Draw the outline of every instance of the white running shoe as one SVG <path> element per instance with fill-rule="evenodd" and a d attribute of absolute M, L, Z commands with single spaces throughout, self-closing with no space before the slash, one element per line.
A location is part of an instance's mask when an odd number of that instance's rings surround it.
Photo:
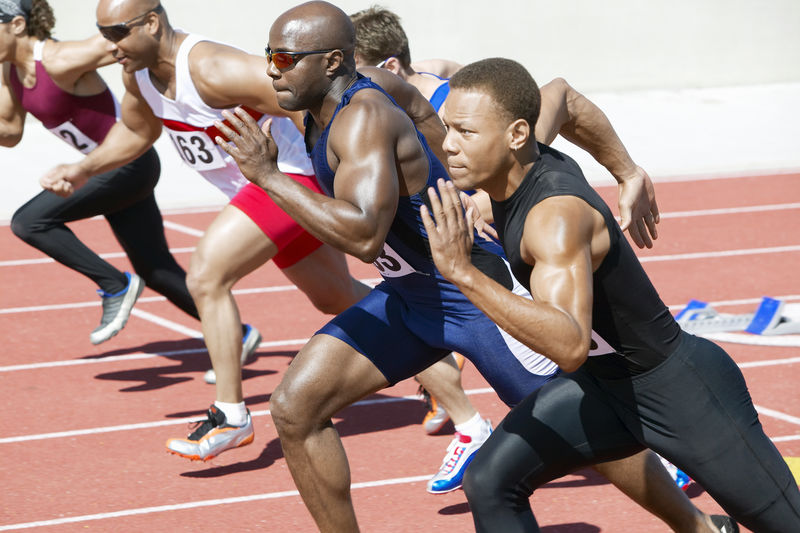
<path fill-rule="evenodd" d="M 144 283 L 138 275 L 125 272 L 129 284 L 121 291 L 115 294 L 110 294 L 100 290 L 96 291 L 101 295 L 103 312 L 100 324 L 90 335 L 90 342 L 95 345 L 105 342 L 121 331 L 127 323 L 133 307 L 144 288 Z"/>
<path fill-rule="evenodd" d="M 171 453 L 193 460 L 201 460 L 206 461 L 227 450 L 253 443 L 254 432 L 250 413 L 248 409 L 245 425 L 235 426 L 227 424 L 225 414 L 213 404 L 207 412 L 207 420 L 198 423 L 198 427 L 186 438 L 170 438 L 166 443 L 167 450 Z"/>
<path fill-rule="evenodd" d="M 486 431 L 482 432 L 482 438 L 473 438 L 456 432 L 455 437 L 450 444 L 439 471 L 430 479 L 427 485 L 427 492 L 434 494 L 442 494 L 459 489 L 462 485 L 464 474 L 473 457 L 480 447 L 489 437 L 492 431 L 490 420 L 484 420 L 486 426 Z"/>

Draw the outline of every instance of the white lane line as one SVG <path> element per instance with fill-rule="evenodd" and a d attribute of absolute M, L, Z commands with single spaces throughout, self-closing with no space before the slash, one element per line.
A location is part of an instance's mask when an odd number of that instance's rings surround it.
<path fill-rule="evenodd" d="M 0 531 L 7 531 L 90 521 L 171 511 L 191 509 L 239 503 L 243 503 L 299 496 L 299 492 L 295 490 L 284 491 L 243 496 L 199 501 L 168 505 L 131 509 L 105 513 L 62 518 L 57 519 L 0 526 Z M 430 479 L 430 474 L 418 476 L 388 479 L 367 482 L 351 483 L 351 490 L 384 486 L 418 483 Z"/>
<path fill-rule="evenodd" d="M 28 259 L 16 260 L 0 261 L 0 267 L 13 266 L 19 266 L 52 263 L 56 262 L 52 258 L 44 257 L 45 258 Z M 111 252 L 107 253 L 98 254 L 102 259 L 125 258 L 128 256 L 123 252 Z M 195 247 L 184 247 L 180 248 L 171 248 L 170 251 L 173 255 L 183 253 L 190 253 L 194 251 Z"/>
<path fill-rule="evenodd" d="M 203 336 L 202 332 L 187 327 L 167 319 L 158 316 L 140 309 L 135 308 L 131 310 L 131 314 L 145 320 L 184 335 L 191 338 L 202 338 Z"/>
<path fill-rule="evenodd" d="M 791 358 L 762 361 L 755 361 L 737 364 L 741 369 L 780 365 L 789 364 L 800 363 L 800 357 L 793 357 Z"/>
<path fill-rule="evenodd" d="M 774 418 L 796 425 L 800 425 L 800 418 L 778 411 L 764 407 L 756 405 L 754 405 L 757 412 L 761 415 L 768 416 Z"/>
<path fill-rule="evenodd" d="M 0 315 L 7 314 L 60 310 L 99 306 L 101 301 L 99 299 L 87 302 L 81 302 L 35 306 L 20 307 L 0 309 Z M 245 289 L 235 289 L 232 291 L 234 295 L 248 295 L 266 293 L 292 291 L 299 290 L 295 285 L 282 285 L 280 286 L 261 287 Z M 145 303 L 162 302 L 167 301 L 164 296 L 139 297 L 137 304 Z M 379 278 L 364 278 L 359 281 L 369 285 L 374 285 L 382 280 Z"/>
<path fill-rule="evenodd" d="M 786 246 L 758 248 L 705 252 L 687 253 L 655 256 L 639 257 L 641 263 L 652 262 L 673 261 L 712 258 L 740 256 L 747 255 L 761 255 L 779 253 L 795 252 L 800 251 L 800 245 L 790 245 Z"/>
<path fill-rule="evenodd" d="M 196 348 L 190 349 L 167 351 L 155 353 L 149 353 L 143 352 L 104 357 L 100 357 L 87 359 L 76 359 L 61 361 L 34 363 L 4 366 L 0 367 L 0 372 L 7 372 L 69 366 L 103 363 L 143 359 L 147 359 L 159 357 L 168 357 L 180 355 L 207 353 L 207 348 Z M 275 341 L 267 341 L 260 343 L 259 349 L 265 348 L 303 346 L 308 342 L 308 338 L 303 339 L 290 339 Z"/>
<path fill-rule="evenodd" d="M 787 203 L 783 204 L 773 204 L 737 207 L 733 208 L 706 209 L 704 210 L 684 211 L 664 213 L 660 215 L 660 219 L 681 218 L 703 216 L 710 216 L 747 213 L 762 212 L 796 209 L 800 209 L 800 203 Z"/>
<path fill-rule="evenodd" d="M 179 425 L 205 420 L 205 416 L 197 416 L 177 419 L 122 425 L 91 428 L 76 430 L 0 438 L 0 444 L 6 444 L 69 437 L 143 429 L 166 426 Z M 376 398 L 369 400 L 364 400 L 357 402 L 349 407 L 357 407 L 409 401 L 419 401 L 420 397 L 415 394 L 405 396 Z M 470 395 L 493 393 L 493 389 L 489 388 L 465 390 L 465 394 Z M 257 410 L 250 413 L 253 418 L 271 415 L 269 410 Z"/>
<path fill-rule="evenodd" d="M 165 228 L 168 228 L 179 232 L 198 237 L 202 237 L 204 235 L 204 231 L 170 221 L 164 219 L 163 223 Z"/>

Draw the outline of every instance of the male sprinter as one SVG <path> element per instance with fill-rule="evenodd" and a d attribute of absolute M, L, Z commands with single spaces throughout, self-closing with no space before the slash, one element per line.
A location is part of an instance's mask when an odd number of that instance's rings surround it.
<path fill-rule="evenodd" d="M 538 118 L 539 90 L 527 70 L 512 60 L 492 58 L 466 66 L 453 77 L 444 115 L 448 131 L 444 144 L 452 183 L 438 182 L 441 202 L 430 188 L 431 209 L 421 209 L 436 266 L 485 313 L 525 345 L 552 358 L 565 373 L 547 383 L 512 410 L 475 457 L 463 483 L 478 532 L 539 531 L 528 500 L 533 491 L 544 483 L 595 462 L 621 458 L 649 446 L 693 477 L 736 520 L 756 532 L 800 531 L 800 493 L 788 467 L 762 428 L 741 373 L 734 361 L 714 343 L 683 332 L 659 297 L 606 204 L 588 184 L 574 160 L 536 141 L 533 131 Z M 534 299 L 519 298 L 473 267 L 470 261 L 471 226 L 462 211 L 456 188 L 481 188 L 490 195 L 497 229 L 516 278 L 528 287 Z M 604 354 L 592 353 L 598 337 L 614 349 Z"/>
<path fill-rule="evenodd" d="M 271 399 L 271 411 L 292 476 L 320 531 L 355 532 L 358 528 L 350 494 L 350 474 L 345 453 L 331 419 L 333 414 L 369 394 L 411 376 L 455 349 L 470 359 L 507 404 L 512 404 L 553 378 L 554 366 L 545 358 L 521 346 L 469 303 L 457 288 L 442 278 L 433 264 L 419 214 L 429 185 L 447 174 L 409 118 L 378 85 L 355 72 L 353 28 L 346 14 L 331 4 L 319 1 L 302 4 L 281 15 L 270 29 L 268 51 L 271 61 L 268 69 L 281 107 L 290 110 L 309 109 L 306 136 L 318 178 L 328 197 L 298 185 L 275 166 L 278 148 L 246 111 L 224 112 L 232 127 L 216 122 L 221 134 L 235 140 L 235 146 L 218 137 L 217 142 L 235 158 L 245 176 L 262 186 L 280 206 L 317 237 L 367 262 L 378 260 L 384 265 L 383 280 L 369 295 L 324 326 L 297 355 Z M 641 453 L 621 461 L 597 466 L 640 503 L 655 510 L 679 531 L 715 531 L 674 484 L 653 453 Z M 488 241 L 476 242 L 471 252 L 474 263 L 507 287 L 519 291 L 505 263 Z M 382 83 L 403 84 L 401 79 L 384 72 Z M 411 89 L 417 99 L 425 101 L 418 91 Z"/>

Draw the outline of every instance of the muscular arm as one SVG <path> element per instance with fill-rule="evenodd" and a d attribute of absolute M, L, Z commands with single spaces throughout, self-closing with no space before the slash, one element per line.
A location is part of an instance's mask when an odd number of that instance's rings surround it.
<path fill-rule="evenodd" d="M 107 42 L 99 33 L 84 40 L 68 41 L 56 41 L 49 46 L 45 48 L 45 55 L 44 59 L 47 65 L 48 73 L 64 87 L 72 87 L 82 75 L 116 62 L 108 49 Z"/>
<path fill-rule="evenodd" d="M 302 113 L 287 111 L 279 107 L 271 78 L 266 74 L 267 66 L 266 58 L 249 54 L 237 49 L 218 43 L 200 42 L 192 50 L 189 57 L 192 79 L 204 102 L 210 106 L 219 109 L 231 108 L 241 104 L 269 115 L 290 117 L 300 131 L 304 131 Z"/>
<path fill-rule="evenodd" d="M 25 112 L 20 105 L 12 93 L 8 80 L 8 75 L 10 64 L 6 63 L 2 65 L 2 71 L 0 79 L 0 146 L 12 147 L 18 144 L 21 140 L 24 128 Z"/>
<path fill-rule="evenodd" d="M 542 103 L 541 112 L 535 128 L 535 137 L 539 142 L 550 144 L 558 134 L 589 153 L 614 176 L 619 185 L 619 204 L 623 230 L 628 230 L 635 244 L 640 247 L 652 247 L 652 239 L 657 238 L 656 223 L 660 220 L 652 182 L 646 172 L 634 163 L 605 114 L 592 102 L 573 88 L 563 78 L 558 78 L 541 87 Z"/>
<path fill-rule="evenodd" d="M 423 135 L 439 161 L 446 162 L 446 157 L 442 147 L 446 131 L 440 118 L 431 104 L 416 88 L 388 70 L 372 67 L 363 67 L 358 71 L 370 78 L 384 89 L 406 113 L 412 120 L 417 128 Z"/>
<path fill-rule="evenodd" d="M 57 166 L 40 178 L 40 184 L 45 188 L 63 196 L 67 196 L 84 184 L 90 177 L 119 167 L 133 160 L 152 146 L 161 133 L 161 122 L 153 113 L 140 93 L 132 75 L 125 73 L 123 77 L 126 91 L 121 103 L 122 119 L 113 126 L 101 144 L 78 163 Z"/>
<path fill-rule="evenodd" d="M 470 261 L 471 230 L 458 202 L 454 186 L 440 184 L 441 203 L 430 194 L 435 225 L 427 209 L 422 208 L 422 217 L 428 233 L 434 260 L 441 273 L 454 284 L 491 319 L 520 342 L 551 359 L 564 371 L 575 371 L 588 357 L 591 339 L 592 277 L 593 268 L 592 243 L 595 233 L 601 234 L 596 213 L 580 199 L 566 196 L 549 198 L 536 205 L 526 217 L 521 246 L 522 258 L 533 266 L 530 282 L 533 300 L 517 296 L 478 270 Z"/>
<path fill-rule="evenodd" d="M 80 164 L 81 169 L 88 175 L 94 175 L 108 171 L 123 165 L 133 160 L 142 154 L 153 145 L 160 135 L 162 126 L 160 121 L 153 113 L 141 94 L 132 74 L 125 73 L 123 79 L 126 90 L 121 102 L 121 120 L 114 125 L 102 143 L 83 160 Z"/>
<path fill-rule="evenodd" d="M 244 176 L 264 189 L 277 204 L 302 226 L 319 239 L 365 262 L 372 262 L 379 255 L 395 213 L 399 195 L 406 194 L 406 187 L 421 188 L 424 182 L 408 184 L 399 174 L 401 166 L 410 175 L 424 179 L 427 162 L 419 156 L 421 149 L 408 117 L 398 108 L 388 104 L 384 96 L 374 91 L 362 91 L 337 116 L 328 136 L 328 162 L 335 175 L 333 198 L 313 192 L 279 171 L 275 162 L 277 150 L 271 137 L 264 137 L 254 120 L 239 108 L 235 112 L 236 121 L 227 111 L 223 113 L 241 134 L 234 146 L 217 137 L 218 144 L 236 160 Z M 235 131 L 218 121 L 217 126 L 224 135 L 231 137 Z"/>

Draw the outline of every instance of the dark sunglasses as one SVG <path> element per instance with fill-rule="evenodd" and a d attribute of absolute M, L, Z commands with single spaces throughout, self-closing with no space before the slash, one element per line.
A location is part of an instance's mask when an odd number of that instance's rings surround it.
<path fill-rule="evenodd" d="M 113 25 L 103 26 L 97 25 L 97 28 L 104 38 L 114 43 L 118 42 L 129 35 L 133 26 L 143 23 L 143 20 L 137 23 L 133 23 L 138 19 L 142 19 L 151 13 L 159 13 L 163 11 L 163 7 L 160 4 L 153 9 L 148 11 L 125 22 Z"/>
<path fill-rule="evenodd" d="M 292 65 L 303 57 L 307 55 L 321 54 L 339 50 L 339 48 L 321 50 L 294 52 L 273 52 L 268 45 L 265 49 L 267 60 L 274 64 L 277 69 L 285 69 Z"/>

